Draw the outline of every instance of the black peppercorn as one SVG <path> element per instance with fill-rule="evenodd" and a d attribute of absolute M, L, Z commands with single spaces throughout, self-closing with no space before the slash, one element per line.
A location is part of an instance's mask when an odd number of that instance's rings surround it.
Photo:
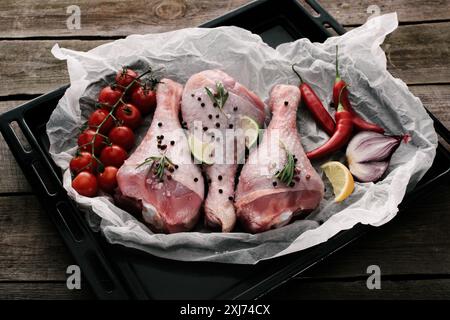
<path fill-rule="evenodd" d="M 235 199 L 231 196 L 230 196 L 227 198 L 231 201 L 233 201 Z"/>
<path fill-rule="evenodd" d="M 220 123 L 217 122 L 215 125 L 218 129 L 220 127 Z"/>
<path fill-rule="evenodd" d="M 163 124 L 160 122 L 158 122 L 157 126 L 158 124 L 158 127 L 161 127 Z"/>
<path fill-rule="evenodd" d="M 172 140 L 171 142 L 170 140 L 170 144 L 173 146 L 175 143 L 176 142 Z"/>
<path fill-rule="evenodd" d="M 288 101 L 284 101 L 284 105 L 287 106 L 288 106 Z"/>
<path fill-rule="evenodd" d="M 224 190 L 220 189 L 217 191 L 221 194 L 224 192 L 222 191 Z"/>
<path fill-rule="evenodd" d="M 275 181 L 274 180 L 272 184 L 275 188 L 277 186 L 277 182 Z"/>
<path fill-rule="evenodd" d="M 194 182 L 198 182 L 198 178 L 196 176 L 194 179 Z"/>
<path fill-rule="evenodd" d="M 200 101 L 202 100 L 201 97 L 198 97 L 197 100 Z"/>
<path fill-rule="evenodd" d="M 201 107 L 205 107 L 205 103 L 201 103 Z"/>
<path fill-rule="evenodd" d="M 210 114 L 209 116 L 208 114 L 208 118 L 211 119 L 214 117 Z"/>
<path fill-rule="evenodd" d="M 229 128 L 232 129 L 233 128 L 233 124 L 229 124 Z"/>
<path fill-rule="evenodd" d="M 224 178 L 220 175 L 218 177 L 219 182 L 220 181 Z"/>

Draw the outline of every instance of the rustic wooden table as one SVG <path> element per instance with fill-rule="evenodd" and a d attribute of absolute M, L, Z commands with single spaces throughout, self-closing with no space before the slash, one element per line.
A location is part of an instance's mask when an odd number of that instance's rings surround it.
<path fill-rule="evenodd" d="M 65 63 L 55 60 L 49 50 L 55 44 L 79 50 L 86 50 L 128 34 L 158 32 L 198 25 L 250 1 L 247 0 L 171 0 L 95 1 L 81 0 L 41 1 L 27 0 L 23 1 L 3 0 L 0 5 L 0 114 L 28 100 L 66 84 L 68 79 Z M 375 230 L 297 279 L 292 280 L 270 294 L 269 298 L 329 298 L 333 299 L 352 298 L 360 299 L 369 298 L 450 298 L 450 189 L 447 183 L 416 201 L 415 205 L 386 225 Z M 16 163 L 2 137 L 0 137 L 0 299 L 44 298 L 53 299 L 84 299 L 94 297 L 88 286 L 70 292 L 66 287 L 66 267 L 74 262 Z M 410 89 L 449 128 L 450 122 L 450 0 L 423 1 L 419 0 L 318 0 L 346 28 L 355 27 L 365 22 L 372 12 L 384 13 L 397 11 L 401 25 L 386 41 L 383 48 L 387 51 L 389 69 L 393 75 L 402 79 L 409 85 Z M 367 267 L 373 264 L 380 265 L 382 277 L 381 290 L 368 290 L 366 286 Z M 75 3 L 81 10 L 81 29 L 68 29 L 66 22 L 69 16 L 67 8 Z"/>

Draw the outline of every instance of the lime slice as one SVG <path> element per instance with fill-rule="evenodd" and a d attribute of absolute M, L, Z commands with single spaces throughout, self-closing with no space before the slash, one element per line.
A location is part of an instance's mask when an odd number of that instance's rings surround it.
<path fill-rule="evenodd" d="M 259 135 L 259 126 L 257 122 L 253 119 L 247 116 L 242 116 L 239 120 L 240 127 L 244 132 L 245 139 L 245 143 L 246 147 L 250 149 L 253 145 L 255 145 L 258 139 Z"/>
<path fill-rule="evenodd" d="M 192 154 L 195 160 L 200 161 L 198 162 L 210 165 L 214 163 L 214 145 L 209 143 L 204 143 L 199 139 L 194 136 L 195 135 L 190 134 L 188 138 L 188 143 Z"/>
<path fill-rule="evenodd" d="M 345 165 L 337 161 L 331 161 L 322 165 L 321 167 L 327 177 L 332 185 L 335 196 L 335 201 L 340 202 L 347 198 L 353 192 L 354 188 L 354 180 L 352 175 Z"/>

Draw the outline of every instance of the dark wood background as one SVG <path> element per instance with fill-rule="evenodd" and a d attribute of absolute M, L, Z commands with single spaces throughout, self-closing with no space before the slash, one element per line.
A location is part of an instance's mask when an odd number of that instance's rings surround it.
<path fill-rule="evenodd" d="M 23 0 L 1 0 L 0 5 L 0 114 L 38 95 L 55 89 L 68 82 L 65 63 L 54 59 L 49 50 L 55 43 L 78 50 L 86 50 L 132 33 L 146 33 L 166 31 L 200 24 L 248 2 L 248 0 L 171 0 L 95 1 L 81 0 L 45 1 Z M 450 189 L 448 183 L 430 191 L 405 212 L 386 225 L 375 230 L 297 279 L 290 281 L 269 295 L 270 298 L 308 299 L 312 298 L 333 299 L 450 298 Z M 67 291 L 65 270 L 73 261 L 46 214 L 42 209 L 2 137 L 0 137 L 0 299 L 44 298 L 51 299 L 85 299 L 94 297 L 86 284 L 81 290 Z M 382 13 L 397 11 L 401 25 L 386 41 L 383 46 L 387 53 L 389 69 L 393 75 L 402 79 L 409 85 L 410 89 L 449 128 L 450 122 L 450 4 L 448 0 L 423 1 L 419 0 L 318 0 L 345 28 L 352 28 L 365 22 L 370 15 L 368 7 L 376 4 Z M 380 265 L 382 276 L 382 290 L 368 290 L 366 286 L 366 268 L 373 264 Z M 66 8 L 74 3 L 81 8 L 81 30 L 68 30 Z"/>

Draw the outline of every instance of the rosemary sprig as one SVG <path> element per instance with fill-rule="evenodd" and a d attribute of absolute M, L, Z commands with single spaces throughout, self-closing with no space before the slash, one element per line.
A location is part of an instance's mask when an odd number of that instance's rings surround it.
<path fill-rule="evenodd" d="M 205 89 L 212 102 L 217 104 L 218 107 L 222 110 L 227 100 L 229 95 L 228 91 L 226 91 L 222 83 L 217 81 L 216 86 L 216 93 L 214 93 L 207 87 L 205 87 Z"/>
<path fill-rule="evenodd" d="M 167 168 L 169 169 L 174 167 L 174 165 L 172 161 L 164 154 L 160 156 L 153 156 L 146 158 L 143 162 L 139 164 L 136 168 L 137 169 L 142 166 L 149 163 L 152 163 L 152 168 L 155 167 L 155 175 L 161 180 L 162 180 L 164 176 L 165 170 Z"/>
<path fill-rule="evenodd" d="M 294 177 L 295 167 L 296 166 L 295 162 L 294 155 L 291 153 L 283 146 L 283 148 L 285 151 L 287 156 L 287 160 L 284 166 L 281 170 L 277 171 L 274 176 L 282 182 L 289 186 L 290 186 L 291 183 Z"/>

